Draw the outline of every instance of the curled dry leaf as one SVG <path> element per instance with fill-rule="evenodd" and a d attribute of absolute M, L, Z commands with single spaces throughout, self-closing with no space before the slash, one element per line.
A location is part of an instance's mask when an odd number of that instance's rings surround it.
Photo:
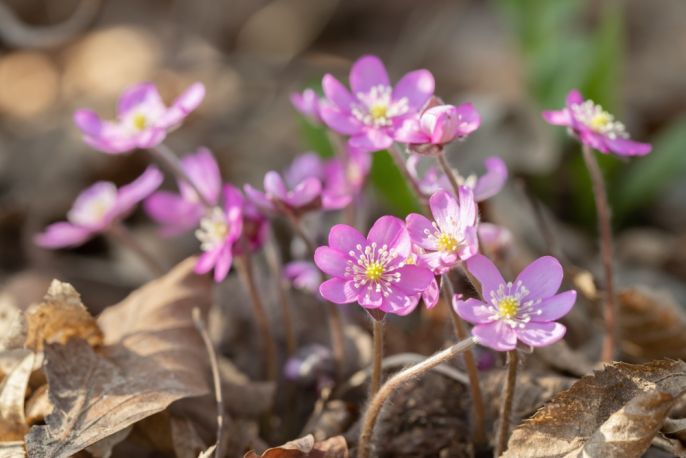
<path fill-rule="evenodd" d="M 640 362 L 660 358 L 686 359 L 686 314 L 681 307 L 674 302 L 673 298 L 666 294 L 657 292 L 646 287 L 636 287 L 621 291 L 618 296 L 620 308 L 619 321 L 621 351 L 635 361 Z"/>
<path fill-rule="evenodd" d="M 208 364 L 204 347 L 192 322 L 191 309 L 198 306 L 205 314 L 211 302 L 210 279 L 205 276 L 198 276 L 193 273 L 194 259 L 188 259 L 164 276 L 141 287 L 120 303 L 106 310 L 97 321 L 103 331 L 105 344 L 99 353 L 82 340 L 71 339 L 66 345 L 46 344 L 44 349 L 46 362 L 45 369 L 49 384 L 49 395 L 55 410 L 45 419 L 46 426 L 34 426 L 25 438 L 29 456 L 57 458 L 70 456 L 99 441 L 119 432 L 136 422 L 165 409 L 174 401 L 184 398 L 204 395 L 209 393 L 206 375 Z"/>
<path fill-rule="evenodd" d="M 14 297 L 4 292 L 0 294 L 0 351 L 19 348 L 23 346 L 26 338 L 26 323 L 23 312 L 19 307 Z"/>
<path fill-rule="evenodd" d="M 526 421 L 513 432 L 504 458 L 601 456 L 607 458 L 623 458 L 640 457 L 648 447 L 663 423 L 668 412 L 682 393 L 686 392 L 686 363 L 679 361 L 662 360 L 640 365 L 614 363 L 597 372 L 578 381 L 570 389 L 560 393 L 530 419 Z"/>
<path fill-rule="evenodd" d="M 29 379 L 33 368 L 33 364 L 35 356 L 32 352 L 26 350 L 23 358 L 7 375 L 0 386 L 0 442 L 21 441 L 28 428 L 24 411 L 24 402 Z"/>
<path fill-rule="evenodd" d="M 0 443 L 0 458 L 25 458 L 26 454 L 23 441 L 12 442 Z"/>
<path fill-rule="evenodd" d="M 245 454 L 243 458 L 348 458 L 349 454 L 347 444 L 345 440 L 342 436 L 336 436 L 325 440 L 321 442 L 315 442 L 314 436 L 308 435 L 287 443 L 281 446 L 268 449 L 259 456 L 254 450 Z"/>
<path fill-rule="evenodd" d="M 25 347 L 38 351 L 42 351 L 44 342 L 65 344 L 69 339 L 76 337 L 83 339 L 93 346 L 102 345 L 103 335 L 95 320 L 84 306 L 78 293 L 71 284 L 53 280 L 42 302 L 29 308 L 26 312 L 25 317 L 27 325 L 27 333 Z"/>

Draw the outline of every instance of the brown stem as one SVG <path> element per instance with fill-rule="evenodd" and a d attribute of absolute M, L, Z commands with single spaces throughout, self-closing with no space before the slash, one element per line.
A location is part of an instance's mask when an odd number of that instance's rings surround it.
<path fill-rule="evenodd" d="M 336 367 L 337 377 L 340 379 L 344 374 L 346 358 L 345 353 L 345 341 L 344 330 L 341 315 L 337 305 L 335 304 L 329 304 L 328 313 L 329 328 L 332 350 Z"/>
<path fill-rule="evenodd" d="M 201 336 L 207 351 L 212 373 L 213 385 L 214 389 L 217 413 L 217 436 L 215 446 L 215 458 L 220 458 L 222 450 L 221 446 L 221 442 L 224 419 L 225 414 L 224 410 L 221 383 L 218 366 L 216 353 L 212 342 L 210 338 L 199 308 L 195 307 L 192 311 L 192 317 L 195 325 L 198 331 Z"/>
<path fill-rule="evenodd" d="M 379 319 L 373 319 L 373 361 L 371 379 L 369 393 L 369 399 L 372 399 L 379 390 L 381 382 L 383 351 L 384 318 Z"/>
<path fill-rule="evenodd" d="M 421 190 L 419 184 L 409 172 L 401 152 L 395 144 L 394 144 L 387 148 L 397 167 L 407 182 L 411 187 L 415 195 L 423 210 L 426 214 L 430 214 L 430 210 L 426 202 L 426 199 Z"/>
<path fill-rule="evenodd" d="M 499 416 L 499 425 L 497 433 L 496 446 L 494 453 L 495 458 L 499 457 L 506 449 L 509 436 L 509 430 L 511 418 L 511 414 L 515 388 L 518 362 L 518 358 L 517 349 L 507 352 L 507 363 L 508 365 L 503 396 L 501 402 Z"/>
<path fill-rule="evenodd" d="M 165 273 L 165 270 L 161 263 L 145 249 L 123 224 L 115 221 L 105 232 L 115 240 L 137 255 L 154 276 L 159 276 Z"/>
<path fill-rule="evenodd" d="M 198 187 L 183 169 L 177 156 L 173 153 L 171 149 L 164 144 L 160 144 L 151 150 L 156 158 L 158 158 L 175 176 L 178 180 L 183 181 L 193 188 L 193 189 L 198 196 L 202 204 L 209 209 L 213 208 L 213 206 L 207 199 Z"/>
<path fill-rule="evenodd" d="M 358 447 L 358 458 L 368 458 L 370 451 L 370 443 L 376 421 L 383 406 L 388 397 L 398 389 L 404 383 L 425 373 L 435 367 L 453 358 L 462 352 L 474 346 L 477 342 L 476 338 L 471 337 L 455 344 L 450 347 L 427 358 L 423 361 L 396 374 L 387 381 L 379 391 L 371 400 L 363 418 L 361 432 Z"/>
<path fill-rule="evenodd" d="M 316 244 L 307 233 L 304 229 L 301 223 L 301 219 L 288 208 L 284 206 L 280 208 L 287 218 L 293 230 L 298 236 L 305 244 L 309 253 L 313 256 L 316 248 Z"/>
<path fill-rule="evenodd" d="M 276 357 L 276 352 L 268 318 L 264 309 L 253 274 L 251 257 L 245 250 L 244 253 L 236 257 L 236 264 L 239 275 L 250 296 L 258 328 L 262 343 L 262 349 L 265 359 L 265 370 L 268 381 L 276 381 L 278 376 L 278 369 Z"/>
<path fill-rule="evenodd" d="M 273 277 L 278 294 L 282 312 L 283 327 L 284 327 L 288 357 L 293 356 L 297 349 L 297 342 L 294 330 L 291 312 L 291 308 L 287 283 L 283 276 L 283 267 L 274 238 L 272 237 L 265 247 L 265 255 Z"/>
<path fill-rule="evenodd" d="M 455 174 L 448 162 L 444 151 L 440 151 L 442 152 L 436 157 L 437 161 L 448 179 L 451 185 L 454 194 L 456 198 L 459 198 L 459 183 Z"/>
<path fill-rule="evenodd" d="M 613 244 L 610 218 L 611 218 L 603 176 L 594 154 L 588 146 L 582 145 L 583 157 L 591 177 L 597 215 L 601 242 L 601 256 L 603 264 L 605 281 L 606 303 L 603 311 L 605 326 L 605 331 L 601 356 L 602 361 L 610 361 L 614 358 L 616 337 L 616 307 L 614 291 L 613 260 Z"/>
<path fill-rule="evenodd" d="M 478 444 L 485 444 L 485 414 L 482 395 L 478 376 L 478 372 L 473 351 L 469 349 L 464 352 L 464 358 L 470 385 L 470 389 L 474 419 L 474 442 Z M 448 276 L 444 274 L 443 279 L 443 288 L 444 298 L 448 307 L 448 312 L 451 317 L 455 333 L 459 341 L 466 339 L 468 335 L 463 323 L 459 316 L 453 311 L 451 306 L 452 298 L 454 293 L 451 282 Z"/>

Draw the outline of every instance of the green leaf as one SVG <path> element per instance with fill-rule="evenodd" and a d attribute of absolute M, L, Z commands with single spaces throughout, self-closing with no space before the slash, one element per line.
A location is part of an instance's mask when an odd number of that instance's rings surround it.
<path fill-rule="evenodd" d="M 299 120 L 300 127 L 303 139 L 308 148 L 317 153 L 321 156 L 327 158 L 332 157 L 336 154 L 328 136 L 328 131 L 326 127 L 319 125 L 313 123 L 301 116 Z"/>
<path fill-rule="evenodd" d="M 388 204 L 391 210 L 396 216 L 403 217 L 410 213 L 419 211 L 419 205 L 409 185 L 405 180 L 403 174 L 399 171 L 390 155 L 386 150 L 373 153 L 372 166 L 370 176 L 371 183 Z"/>

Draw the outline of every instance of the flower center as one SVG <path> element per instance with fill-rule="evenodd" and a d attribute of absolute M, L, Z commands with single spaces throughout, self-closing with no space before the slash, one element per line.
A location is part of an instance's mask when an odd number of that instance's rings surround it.
<path fill-rule="evenodd" d="M 354 117 L 364 124 L 373 127 L 387 127 L 391 125 L 391 119 L 398 116 L 406 114 L 409 110 L 408 99 L 405 97 L 395 100 L 392 97 L 392 87 L 381 85 L 373 86 L 367 93 L 360 93 L 356 94 L 359 103 L 355 104 L 351 110 Z"/>
<path fill-rule="evenodd" d="M 226 221 L 226 218 L 222 209 L 218 207 L 214 207 L 210 213 L 205 217 L 201 219 L 200 226 L 195 232 L 195 236 L 201 243 L 201 249 L 204 251 L 210 251 L 214 249 L 218 246 L 224 243 L 229 232 L 229 227 Z"/>
<path fill-rule="evenodd" d="M 458 241 L 452 235 L 445 233 L 441 233 L 437 238 L 437 244 L 440 251 L 447 252 L 452 252 L 456 251 L 459 246 Z"/>
<path fill-rule="evenodd" d="M 519 309 L 519 300 L 513 297 L 507 296 L 509 297 L 505 297 L 498 302 L 498 312 L 499 316 L 505 319 L 511 319 L 517 316 Z"/>
<path fill-rule="evenodd" d="M 132 124 L 135 129 L 139 131 L 143 131 L 147 127 L 148 123 L 147 119 L 145 115 L 141 113 L 136 113 L 132 118 Z"/>
<path fill-rule="evenodd" d="M 96 226 L 102 223 L 106 215 L 116 203 L 117 195 L 117 188 L 111 183 L 102 182 L 93 186 L 87 194 L 77 200 L 67 216 L 68 220 L 75 224 L 85 226 Z"/>
<path fill-rule="evenodd" d="M 599 105 L 590 100 L 587 100 L 580 104 L 572 105 L 571 108 L 574 117 L 594 132 L 609 137 L 610 139 L 623 138 L 628 138 L 628 134 L 623 123 L 615 120 L 614 116 L 606 111 Z"/>
<path fill-rule="evenodd" d="M 379 280 L 382 276 L 384 272 L 384 266 L 380 263 L 375 261 L 369 264 L 366 269 L 365 273 L 367 277 L 370 281 L 375 281 Z"/>
<path fill-rule="evenodd" d="M 514 284 L 511 282 L 499 285 L 498 289 L 490 292 L 490 302 L 488 309 L 491 314 L 490 319 L 501 321 L 513 328 L 523 328 L 531 319 L 533 315 L 540 315 L 543 311 L 536 306 L 541 303 L 541 299 L 532 300 L 527 298 L 530 292 L 520 280 Z"/>
<path fill-rule="evenodd" d="M 386 119 L 388 111 L 388 105 L 381 103 L 376 103 L 370 107 L 369 112 L 372 117 L 374 121 L 378 121 Z"/>
<path fill-rule="evenodd" d="M 367 286 L 368 293 L 380 293 L 387 297 L 391 291 L 390 284 L 399 282 L 401 278 L 401 274 L 395 271 L 405 265 L 405 261 L 397 263 L 392 262 L 399 256 L 394 249 L 389 249 L 387 245 L 378 246 L 376 241 L 367 246 L 357 245 L 354 250 L 348 251 L 349 258 L 346 265 L 345 272 L 345 277 L 352 280 L 356 288 Z"/>

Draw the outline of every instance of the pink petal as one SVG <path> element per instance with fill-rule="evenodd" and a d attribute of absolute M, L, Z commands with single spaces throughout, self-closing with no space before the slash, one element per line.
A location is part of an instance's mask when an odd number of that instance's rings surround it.
<path fill-rule="evenodd" d="M 219 246 L 210 251 L 203 253 L 199 258 L 194 268 L 194 272 L 200 274 L 204 274 L 210 271 L 214 267 L 218 260 L 218 259 L 222 252 L 223 246 Z"/>
<path fill-rule="evenodd" d="M 87 228 L 74 225 L 67 222 L 59 222 L 50 225 L 41 233 L 34 236 L 34 243 L 43 248 L 62 248 L 75 247 L 81 245 L 89 239 L 96 233 L 92 230 Z"/>
<path fill-rule="evenodd" d="M 221 187 L 221 176 L 218 164 L 210 150 L 204 147 L 199 147 L 195 153 L 184 156 L 181 160 L 181 167 L 208 201 L 213 204 L 217 204 Z M 183 180 L 179 180 L 178 184 L 182 195 L 189 200 L 197 200 L 196 191 Z"/>
<path fill-rule="evenodd" d="M 550 256 L 544 256 L 535 260 L 522 270 L 517 277 L 514 283 L 521 281 L 525 287 L 529 290 L 529 295 L 525 297 L 532 300 L 548 298 L 552 296 L 559 290 L 563 277 L 563 270 L 561 265 L 558 260 Z"/>
<path fill-rule="evenodd" d="M 327 106 L 322 106 L 320 112 L 322 119 L 327 126 L 339 133 L 346 135 L 354 135 L 360 133 L 363 127 L 361 123 L 347 112 L 341 111 L 333 107 Z"/>
<path fill-rule="evenodd" d="M 398 82 L 393 90 L 392 99 L 398 100 L 404 97 L 408 99 L 408 104 L 411 111 L 416 111 L 421 109 L 434 92 L 435 83 L 433 75 L 427 70 L 422 69 L 406 73 Z"/>
<path fill-rule="evenodd" d="M 441 190 L 433 194 L 429 200 L 429 204 L 436 223 L 442 232 L 452 233 L 458 230 L 460 226 L 459 216 L 460 212 L 460 208 L 454 196 L 449 192 Z"/>
<path fill-rule="evenodd" d="M 457 132 L 459 137 L 464 137 L 474 132 L 479 128 L 481 121 L 480 115 L 471 103 L 465 103 L 456 107 L 456 113 L 458 120 Z"/>
<path fill-rule="evenodd" d="M 265 175 L 263 185 L 268 198 L 272 198 L 273 197 L 283 201 L 287 200 L 287 195 L 288 191 L 284 182 L 280 175 L 274 171 L 270 171 Z"/>
<path fill-rule="evenodd" d="M 133 138 L 136 144 L 136 147 L 143 149 L 149 149 L 154 147 L 158 145 L 166 138 L 167 132 L 164 128 L 154 127 L 145 130 Z"/>
<path fill-rule="evenodd" d="M 160 126 L 168 129 L 176 126 L 193 111 L 200 105 L 204 98 L 206 92 L 205 87 L 201 82 L 196 82 L 190 86 L 180 95 L 177 98 L 167 110 L 163 117 L 159 122 Z"/>
<path fill-rule="evenodd" d="M 373 285 L 369 285 L 366 287 L 361 287 L 359 291 L 357 299 L 359 303 L 362 307 L 374 309 L 381 307 L 384 301 L 384 297 L 382 292 L 377 290 Z"/>
<path fill-rule="evenodd" d="M 315 153 L 309 152 L 298 155 L 284 173 L 285 180 L 288 186 L 293 187 L 305 179 L 312 177 L 322 179 L 324 174 L 324 168 L 321 157 Z"/>
<path fill-rule="evenodd" d="M 427 288 L 422 292 L 422 299 L 426 308 L 429 309 L 433 308 L 438 302 L 440 294 L 440 289 L 438 284 L 435 278 L 434 278 Z"/>
<path fill-rule="evenodd" d="M 144 202 L 144 208 L 147 214 L 155 221 L 163 225 L 162 234 L 166 236 L 176 235 L 191 229 L 196 226 L 203 214 L 203 208 L 200 204 L 187 201 L 176 194 L 165 191 L 160 191 L 147 198 Z"/>
<path fill-rule="evenodd" d="M 360 246 L 362 250 L 367 244 L 367 239 L 356 229 L 350 226 L 343 224 L 337 224 L 331 228 L 328 238 L 328 243 L 330 247 L 348 255 L 350 251 L 358 252 L 357 246 Z"/>
<path fill-rule="evenodd" d="M 433 273 L 426 268 L 415 265 L 406 265 L 395 271 L 396 273 L 400 273 L 400 282 L 394 283 L 393 287 L 408 295 L 415 295 L 425 290 L 435 279 Z"/>
<path fill-rule="evenodd" d="M 308 178 L 299 183 L 292 191 L 290 196 L 285 200 L 289 205 L 296 208 L 304 206 L 310 203 L 318 197 L 320 196 L 322 187 L 321 181 L 317 178 L 311 177 L 313 178 Z"/>
<path fill-rule="evenodd" d="M 340 277 L 342 278 L 346 276 L 346 268 L 348 264 L 348 256 L 338 251 L 326 246 L 321 246 L 316 249 L 314 255 L 314 262 L 322 271 L 328 275 L 335 277 Z"/>
<path fill-rule="evenodd" d="M 545 299 L 534 308 L 542 313 L 538 314 L 531 314 L 531 320 L 535 322 L 548 322 L 556 320 L 566 315 L 574 305 L 576 300 L 576 291 L 570 290 Z"/>
<path fill-rule="evenodd" d="M 393 249 L 398 253 L 398 259 L 403 260 L 409 256 L 411 249 L 411 242 L 409 234 L 403 221 L 396 217 L 387 215 L 379 218 L 371 228 L 368 234 L 367 239 L 370 244 L 375 242 L 379 248 L 386 245 L 388 250 Z"/>
<path fill-rule="evenodd" d="M 433 226 L 430 220 L 429 220 L 423 215 L 412 213 L 406 217 L 407 229 L 413 242 L 423 248 L 429 250 L 437 250 L 438 246 L 435 237 L 432 236 L 436 230 Z"/>
<path fill-rule="evenodd" d="M 224 209 L 227 214 L 234 208 L 242 209 L 244 205 L 244 199 L 239 189 L 232 185 L 228 184 L 223 186 L 224 205 Z"/>
<path fill-rule="evenodd" d="M 327 74 L 323 77 L 322 84 L 322 88 L 325 95 L 328 100 L 339 108 L 340 111 L 344 113 L 350 113 L 351 107 L 355 102 L 352 96 L 346 87 L 341 84 L 336 78 L 329 74 Z M 324 106 L 321 107 L 323 110 Z"/>
<path fill-rule="evenodd" d="M 409 296 L 394 289 L 392 289 L 389 295 L 383 298 L 382 305 L 378 308 L 385 313 L 391 313 L 400 316 L 405 316 L 411 313 L 417 307 L 419 300 L 419 295 Z"/>
<path fill-rule="evenodd" d="M 79 109 L 74 114 L 74 121 L 77 126 L 84 134 L 92 137 L 96 137 L 100 134 L 102 127 L 102 120 L 96 112 L 88 109 Z"/>
<path fill-rule="evenodd" d="M 466 227 L 474 226 L 477 222 L 478 218 L 478 207 L 474 198 L 474 191 L 467 186 L 461 186 L 458 188 L 459 200 L 458 227 L 462 229 Z M 451 198 L 453 194 L 449 194 Z"/>
<path fill-rule="evenodd" d="M 518 335 L 510 326 L 500 321 L 496 321 L 491 323 L 481 324 L 477 324 L 472 330 L 472 334 L 478 338 L 478 343 L 497 351 L 509 351 L 515 349 Z"/>
<path fill-rule="evenodd" d="M 540 322 L 531 322 L 526 324 L 524 329 L 517 329 L 516 332 L 517 338 L 524 343 L 533 347 L 540 347 L 550 345 L 562 339 L 566 332 L 566 327 L 560 323 L 552 322 L 538 323 Z"/>
<path fill-rule="evenodd" d="M 490 297 L 490 293 L 497 290 L 499 286 L 505 284 L 505 282 L 502 276 L 492 261 L 483 255 L 477 254 L 469 259 L 465 262 L 468 270 L 477 280 L 480 283 L 482 291 L 482 297 L 488 299 Z"/>
<path fill-rule="evenodd" d="M 319 288 L 321 296 L 330 301 L 337 304 L 344 304 L 356 301 L 358 296 L 358 292 L 354 287 L 352 281 L 348 281 L 338 278 L 333 278 L 322 283 Z"/>
<path fill-rule="evenodd" d="M 224 244 L 217 258 L 214 270 L 214 280 L 218 283 L 224 280 L 228 274 L 232 264 L 233 257 L 230 244 Z"/>
<path fill-rule="evenodd" d="M 484 163 L 487 172 L 478 179 L 474 189 L 474 199 L 478 202 L 483 201 L 497 194 L 502 189 L 506 182 L 508 177 L 508 169 L 503 160 L 496 156 L 492 156 L 487 158 Z"/>
<path fill-rule="evenodd" d="M 544 111 L 542 114 L 543 119 L 550 124 L 554 125 L 565 126 L 571 126 L 572 122 L 568 109 L 565 109 L 559 110 L 554 110 Z"/>
<path fill-rule="evenodd" d="M 129 213 L 136 205 L 155 191 L 161 184 L 164 178 L 163 175 L 157 167 L 153 166 L 149 166 L 143 173 L 143 174 L 131 183 L 120 188 L 117 194 L 117 200 L 115 206 L 108 215 L 109 218 L 117 218 L 122 217 Z"/>
<path fill-rule="evenodd" d="M 398 128 L 394 129 L 394 133 L 393 136 L 396 141 L 404 143 L 419 144 L 429 143 L 431 141 L 431 137 L 424 133 L 420 128 L 419 120 L 415 117 L 409 117 L 411 118 L 406 118 L 401 121 Z"/>
<path fill-rule="evenodd" d="M 385 130 L 377 129 L 368 129 L 361 135 L 355 135 L 349 139 L 349 146 L 369 153 L 386 149 L 392 145 L 393 139 Z"/>
<path fill-rule="evenodd" d="M 652 145 L 647 143 L 643 143 L 621 138 L 612 139 L 606 138 L 605 141 L 608 149 L 621 156 L 641 156 L 649 154 L 652 150 Z"/>
<path fill-rule="evenodd" d="M 365 55 L 357 60 L 353 65 L 351 69 L 349 79 L 350 85 L 354 94 L 364 93 L 365 94 L 370 91 L 372 87 L 379 86 L 390 86 L 389 78 L 384 65 L 378 57 L 370 55 Z"/>
<path fill-rule="evenodd" d="M 142 105 L 148 105 L 160 107 L 164 106 L 161 98 L 155 86 L 151 83 L 141 83 L 136 85 L 128 87 L 122 94 L 118 102 L 117 113 L 120 118 L 124 117 L 128 112 Z"/>
<path fill-rule="evenodd" d="M 470 226 L 464 229 L 464 243 L 460 247 L 458 251 L 458 256 L 460 260 L 466 260 L 477 254 L 479 250 L 479 244 L 478 231 L 477 226 Z"/>
<path fill-rule="evenodd" d="M 491 317 L 494 315 L 493 311 L 489 311 L 488 305 L 481 301 L 473 298 L 462 300 L 462 295 L 456 293 L 453 297 L 452 304 L 454 311 L 464 320 L 473 324 L 484 324 L 494 321 Z"/>
<path fill-rule="evenodd" d="M 246 194 L 248 198 L 253 204 L 262 209 L 266 211 L 274 211 L 275 209 L 273 203 L 268 199 L 266 195 L 247 183 L 243 189 Z"/>
<path fill-rule="evenodd" d="M 575 89 L 572 89 L 568 94 L 566 98 L 566 105 L 568 106 L 580 104 L 584 102 L 583 96 L 581 94 L 579 90 Z"/>

